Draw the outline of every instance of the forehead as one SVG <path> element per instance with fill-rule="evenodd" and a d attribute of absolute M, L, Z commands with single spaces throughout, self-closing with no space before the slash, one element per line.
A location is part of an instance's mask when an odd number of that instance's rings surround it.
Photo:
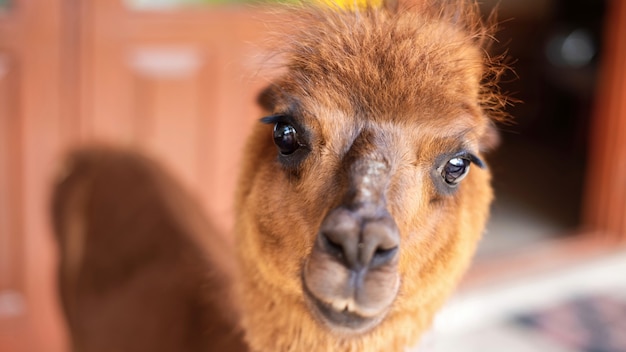
<path fill-rule="evenodd" d="M 287 73 L 277 86 L 281 92 L 301 109 L 308 111 L 323 109 L 340 110 L 347 114 L 361 119 L 388 120 L 430 120 L 452 116 L 464 107 L 467 111 L 477 108 L 482 74 L 482 58 L 479 50 L 467 35 L 443 20 L 422 17 L 418 14 L 392 17 L 384 13 L 368 12 L 357 16 L 349 13 L 331 14 L 319 19 L 314 26 L 308 25 L 307 30 L 295 35 L 286 53 Z"/>
<path fill-rule="evenodd" d="M 330 151 L 338 155 L 344 155 L 353 145 L 356 140 L 365 137 L 372 150 L 389 151 L 396 150 L 392 153 L 398 157 L 403 158 L 402 154 L 407 153 L 414 156 L 420 155 L 427 157 L 443 152 L 452 152 L 462 150 L 478 151 L 480 138 L 488 124 L 488 119 L 478 119 L 474 116 L 465 112 L 461 112 L 450 115 L 443 113 L 441 118 L 435 119 L 404 119 L 400 120 L 388 119 L 363 119 L 336 109 L 323 109 L 318 106 L 314 110 L 293 114 L 298 122 L 297 128 L 302 128 L 307 134 L 310 141 L 315 145 L 324 145 L 323 149 Z"/>
<path fill-rule="evenodd" d="M 279 99 L 275 107 L 276 113 L 284 113 L 294 118 L 304 130 L 309 130 L 315 136 L 340 148 L 344 145 L 350 145 L 358 135 L 366 131 L 379 142 L 391 145 L 401 140 L 404 144 L 418 146 L 430 143 L 444 144 L 450 147 L 459 147 L 463 146 L 470 149 L 477 149 L 480 137 L 488 127 L 489 120 L 482 115 L 479 108 L 457 103 L 434 104 L 430 101 L 410 109 L 373 112 L 364 112 L 354 108 L 349 102 L 344 106 L 337 104 L 338 97 L 322 95 L 319 99 L 311 99 L 309 95 L 302 99 L 290 95 L 283 99 Z"/>

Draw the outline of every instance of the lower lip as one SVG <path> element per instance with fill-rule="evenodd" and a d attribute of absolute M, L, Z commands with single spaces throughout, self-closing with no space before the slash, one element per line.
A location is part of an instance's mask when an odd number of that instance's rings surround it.
<path fill-rule="evenodd" d="M 315 315 L 334 331 L 349 335 L 360 334 L 366 332 L 376 326 L 382 319 L 383 315 L 372 317 L 365 317 L 349 312 L 340 312 L 334 309 L 329 305 L 315 298 L 305 286 L 305 293 L 309 302 L 310 309 L 314 310 L 316 314 Z"/>

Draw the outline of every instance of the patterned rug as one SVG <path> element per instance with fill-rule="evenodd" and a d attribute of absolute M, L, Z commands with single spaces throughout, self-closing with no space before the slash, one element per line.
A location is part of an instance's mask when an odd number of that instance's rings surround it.
<path fill-rule="evenodd" d="M 582 352 L 626 352 L 626 302 L 610 296 L 591 296 L 576 298 L 548 309 L 518 316 L 514 319 L 516 324 L 524 326 L 569 349 Z"/>

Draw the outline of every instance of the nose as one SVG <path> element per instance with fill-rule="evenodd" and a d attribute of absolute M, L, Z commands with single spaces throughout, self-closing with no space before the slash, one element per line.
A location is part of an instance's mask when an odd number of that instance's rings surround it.
<path fill-rule="evenodd" d="M 374 269 L 397 261 L 399 241 L 399 234 L 395 222 L 385 208 L 368 215 L 359 210 L 351 210 L 345 207 L 339 207 L 331 210 L 322 223 L 316 244 L 319 249 L 334 257 L 348 268 L 357 271 L 364 269 Z"/>

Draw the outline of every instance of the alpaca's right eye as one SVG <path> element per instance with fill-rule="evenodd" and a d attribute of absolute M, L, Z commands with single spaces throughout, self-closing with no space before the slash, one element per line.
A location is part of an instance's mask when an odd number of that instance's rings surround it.
<path fill-rule="evenodd" d="M 471 161 L 465 158 L 460 157 L 456 157 L 451 159 L 446 163 L 441 172 L 441 176 L 447 184 L 451 186 L 455 186 L 459 184 L 467 175 L 469 171 Z"/>
<path fill-rule="evenodd" d="M 298 136 L 295 127 L 287 123 L 277 122 L 274 127 L 273 134 L 274 142 L 278 148 L 281 154 L 288 155 L 294 153 L 301 145 L 298 140 Z"/>

